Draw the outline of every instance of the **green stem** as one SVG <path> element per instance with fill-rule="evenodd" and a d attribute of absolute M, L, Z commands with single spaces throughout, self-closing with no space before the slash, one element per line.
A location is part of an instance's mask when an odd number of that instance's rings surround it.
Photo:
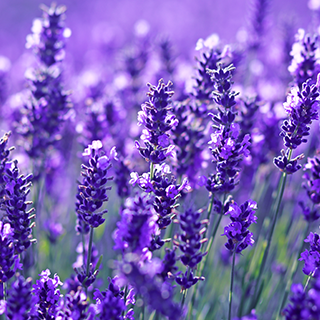
<path fill-rule="evenodd" d="M 89 242 L 88 251 L 87 260 L 86 273 L 86 277 L 89 277 L 90 269 L 91 256 L 92 252 L 93 235 L 94 228 L 91 225 L 90 227 L 90 231 Z M 84 283 L 85 287 L 86 294 L 87 296 L 87 287 Z"/>
<path fill-rule="evenodd" d="M 150 180 L 153 180 L 154 176 L 154 164 L 152 161 L 150 164 Z"/>
<path fill-rule="evenodd" d="M 317 267 L 308 277 L 306 283 L 304 287 L 304 291 L 306 291 L 307 288 L 311 279 L 311 277 L 313 277 L 317 269 Z"/>
<path fill-rule="evenodd" d="M 266 248 L 263 255 L 262 264 L 261 262 L 258 278 L 255 287 L 252 303 L 250 308 L 252 309 L 257 305 L 258 301 L 256 297 L 257 294 L 260 288 L 261 279 L 264 271 L 270 248 L 272 239 L 279 213 L 282 200 L 285 188 L 287 176 L 287 172 L 283 172 L 281 178 L 279 182 L 276 201 L 276 208 L 275 212 L 270 231 L 267 238 L 267 243 Z M 292 154 L 292 149 L 290 149 L 288 157 L 288 161 L 290 161 Z M 273 209 L 272 212 L 274 211 Z"/>
<path fill-rule="evenodd" d="M 228 316 L 228 320 L 231 320 L 232 304 L 233 285 L 234 281 L 234 273 L 235 261 L 236 251 L 237 247 L 236 247 L 233 254 L 232 266 L 231 275 L 230 287 L 229 296 L 229 307 Z"/>
<path fill-rule="evenodd" d="M 292 283 L 297 271 L 298 261 L 298 257 L 300 256 L 303 249 L 304 241 L 302 241 L 299 249 L 293 263 L 288 279 L 284 295 L 283 296 L 281 303 L 278 310 L 276 320 L 279 320 L 281 314 L 281 310 L 283 309 L 289 294 Z M 308 222 L 305 231 L 303 235 L 303 239 L 305 239 L 307 237 L 310 226 L 310 222 Z"/>

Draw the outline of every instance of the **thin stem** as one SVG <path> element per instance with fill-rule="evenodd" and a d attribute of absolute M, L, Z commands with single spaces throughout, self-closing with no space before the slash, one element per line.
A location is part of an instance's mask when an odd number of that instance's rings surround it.
<path fill-rule="evenodd" d="M 233 253 L 232 267 L 231 274 L 230 288 L 229 295 L 229 307 L 228 316 L 228 320 L 231 320 L 232 304 L 233 287 L 234 279 L 234 270 L 235 264 L 236 248 L 238 247 L 236 247 Z"/>
<path fill-rule="evenodd" d="M 308 277 L 306 283 L 304 287 L 304 291 L 306 291 L 307 288 L 311 279 L 311 277 L 313 277 L 317 269 L 317 267 Z"/>
<path fill-rule="evenodd" d="M 181 309 L 181 311 L 184 305 L 187 292 L 187 290 L 186 288 L 183 292 L 180 306 Z"/>
<path fill-rule="evenodd" d="M 265 267 L 268 256 L 275 227 L 279 213 L 282 200 L 285 188 L 287 176 L 287 173 L 283 172 L 281 178 L 279 182 L 277 196 L 276 206 L 276 210 L 272 223 L 270 231 L 267 238 L 267 243 L 266 248 L 263 255 L 262 264 L 261 262 L 258 278 L 255 287 L 253 298 L 254 299 L 251 304 L 251 309 L 253 309 L 256 305 L 258 303 L 258 299 L 256 297 L 258 292 L 260 288 L 260 284 L 261 280 Z M 292 150 L 290 150 L 289 155 L 289 161 L 290 161 Z"/>
<path fill-rule="evenodd" d="M 279 320 L 281 311 L 283 309 L 289 294 L 289 293 L 292 283 L 297 271 L 298 262 L 298 258 L 300 255 L 303 249 L 304 242 L 302 241 L 301 245 L 294 260 L 288 279 L 284 295 L 283 296 L 281 303 L 277 312 L 277 315 L 276 320 Z M 303 239 L 305 239 L 307 236 L 309 230 L 310 224 L 310 222 L 308 222 L 305 231 L 303 235 Z"/>
<path fill-rule="evenodd" d="M 153 180 L 154 176 L 154 164 L 152 161 L 150 164 L 150 180 Z"/>
<path fill-rule="evenodd" d="M 89 244 L 88 249 L 87 262 L 86 271 L 86 275 L 87 279 L 89 277 L 90 269 L 91 256 L 92 252 L 93 235 L 94 228 L 91 225 L 90 227 L 90 231 Z M 87 296 L 87 287 L 85 284 L 85 288 L 86 294 Z"/>

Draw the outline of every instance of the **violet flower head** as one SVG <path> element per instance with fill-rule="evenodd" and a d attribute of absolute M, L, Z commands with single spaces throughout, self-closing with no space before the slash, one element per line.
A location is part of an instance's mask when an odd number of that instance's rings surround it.
<path fill-rule="evenodd" d="M 38 297 L 31 294 L 32 284 L 32 280 L 33 279 L 29 278 L 25 280 L 23 276 L 18 276 L 18 278 L 13 282 L 8 291 L 8 296 L 7 300 L 6 313 L 7 318 L 11 320 L 26 320 L 31 319 L 30 315 L 33 315 L 36 302 L 37 304 Z"/>
<path fill-rule="evenodd" d="M 180 309 L 173 301 L 173 287 L 167 281 L 163 281 L 157 276 L 161 271 L 162 265 L 159 266 L 155 261 L 151 261 L 140 267 L 135 261 L 124 261 L 124 263 L 120 266 L 123 279 L 128 283 L 132 285 L 137 295 L 141 295 L 141 296 L 147 307 L 158 312 L 172 320 L 180 319 L 181 313 Z"/>
<path fill-rule="evenodd" d="M 287 306 L 281 313 L 286 317 L 286 320 L 290 320 L 294 319 L 305 320 L 313 319 L 318 320 L 320 319 L 320 279 L 318 278 L 313 281 L 310 289 L 306 292 L 301 284 L 293 284 L 291 288 L 292 293 L 290 299 L 289 297 L 290 302 Z"/>
<path fill-rule="evenodd" d="M 83 156 L 89 157 L 89 164 L 87 165 L 82 164 L 83 171 L 81 172 L 83 179 L 78 188 L 76 211 L 81 224 L 88 224 L 90 227 L 95 228 L 102 224 L 106 220 L 101 217 L 108 210 L 104 210 L 97 212 L 102 206 L 104 202 L 108 201 L 107 191 L 112 188 L 106 186 L 107 182 L 113 178 L 107 176 L 111 165 L 111 159 L 116 157 L 115 148 L 112 148 L 109 155 L 106 155 L 102 148 L 102 144 L 100 140 L 94 141 L 88 147 L 83 154 Z M 88 230 L 84 227 L 83 229 L 78 231 Z"/>
<path fill-rule="evenodd" d="M 320 53 L 318 44 L 319 40 L 318 35 L 314 35 L 306 34 L 304 29 L 299 29 L 295 37 L 296 42 L 293 44 L 292 49 L 290 53 L 292 57 L 292 61 L 288 69 L 294 79 L 295 84 L 301 89 L 304 83 L 310 78 L 311 84 L 316 84 L 317 76 L 320 71 L 319 55 Z"/>
<path fill-rule="evenodd" d="M 44 12 L 42 20 L 40 19 L 35 20 L 33 28 L 34 33 L 27 37 L 27 47 L 34 49 L 40 61 L 39 67 L 32 70 L 28 70 L 27 76 L 30 84 L 30 96 L 28 101 L 24 105 L 25 111 L 18 128 L 19 133 L 25 138 L 25 149 L 30 157 L 39 161 L 36 176 L 41 173 L 41 167 L 45 157 L 51 146 L 55 145 L 57 141 L 62 138 L 59 134 L 61 127 L 70 114 L 71 104 L 69 100 L 69 93 L 63 90 L 61 78 L 61 71 L 60 62 L 64 57 L 64 37 L 70 35 L 70 30 L 63 28 L 65 7 L 61 6 L 56 7 L 54 4 L 49 8 L 42 6 Z"/>
<path fill-rule="evenodd" d="M 180 241 L 175 241 L 175 244 L 178 245 L 183 254 L 180 258 L 181 262 L 186 266 L 188 266 L 192 269 L 196 267 L 201 261 L 204 255 L 208 253 L 202 253 L 200 249 L 203 243 L 207 241 L 207 239 L 202 237 L 206 230 L 205 224 L 207 223 L 207 220 L 200 221 L 201 212 L 196 212 L 190 209 L 181 214 L 180 214 L 178 219 L 181 231 L 182 229 L 182 234 L 179 234 L 177 238 Z"/>
<path fill-rule="evenodd" d="M 219 65 L 217 70 L 207 70 L 211 75 L 211 79 L 214 83 L 215 90 L 212 93 L 214 100 L 218 106 L 218 110 L 216 114 L 211 114 L 213 122 L 213 127 L 214 131 L 211 135 L 210 147 L 213 158 L 213 162 L 216 166 L 216 173 L 211 175 L 207 180 L 206 190 L 216 193 L 221 193 L 230 192 L 238 182 L 238 178 L 240 171 L 240 165 L 244 157 L 249 156 L 250 136 L 248 133 L 242 137 L 240 135 L 240 128 L 239 124 L 235 123 L 235 118 L 237 114 L 234 108 L 236 104 L 235 98 L 238 94 L 232 90 L 232 72 L 235 68 L 231 65 L 224 67 Z"/>
<path fill-rule="evenodd" d="M 310 244 L 310 250 L 306 249 L 305 251 L 301 253 L 301 258 L 298 260 L 303 261 L 304 261 L 305 264 L 303 268 L 303 272 L 307 275 L 309 275 L 313 273 L 320 265 L 320 236 L 316 233 L 314 233 L 310 232 L 309 236 L 303 241 Z"/>
<path fill-rule="evenodd" d="M 0 142 L 0 203 L 4 202 L 3 201 L 3 197 L 5 193 L 6 181 L 5 182 L 4 177 L 5 171 L 9 168 L 11 168 L 11 163 L 9 159 L 10 153 L 15 148 L 13 147 L 9 147 L 7 146 L 11 132 L 7 132 L 1 137 Z"/>
<path fill-rule="evenodd" d="M 88 304 L 85 293 L 79 288 L 76 292 L 72 291 L 64 296 L 63 300 L 60 300 L 60 303 L 57 308 L 56 315 L 56 320 L 67 320 L 71 319 L 76 320 L 83 320 L 88 319 L 88 315 L 86 311 Z"/>
<path fill-rule="evenodd" d="M 48 268 L 47 270 L 41 272 L 40 276 L 40 280 L 37 280 L 33 286 L 32 293 L 38 297 L 37 310 L 39 318 L 44 319 L 55 319 L 56 314 L 57 310 L 58 302 L 61 296 L 58 287 L 63 284 L 60 280 L 58 275 L 56 273 L 53 279 L 49 277 L 51 273 Z"/>
<path fill-rule="evenodd" d="M 181 286 L 181 290 L 186 290 L 190 288 L 194 285 L 200 280 L 202 280 L 202 282 L 205 278 L 204 277 L 200 277 L 194 276 L 193 271 L 191 270 L 187 271 L 182 275 L 177 275 L 175 278 L 176 283 L 180 285 Z"/>
<path fill-rule="evenodd" d="M 309 199 L 316 205 L 320 203 L 320 160 L 319 156 L 316 156 L 312 158 L 308 158 L 307 164 L 303 167 L 306 172 L 303 177 L 306 181 L 303 185 L 307 192 Z"/>
<path fill-rule="evenodd" d="M 14 243 L 12 238 L 13 232 L 11 227 L 9 223 L 4 224 L 1 220 L 0 223 L 0 267 L 1 265 L 0 274 L 0 280 L 1 284 L 9 281 L 13 276 L 18 268 L 20 269 L 21 267 L 19 263 L 19 257 L 15 253 Z"/>
<path fill-rule="evenodd" d="M 251 200 L 248 200 L 239 207 L 235 202 L 229 205 L 229 210 L 225 213 L 230 215 L 231 223 L 225 227 L 223 235 L 227 236 L 228 240 L 225 246 L 229 251 L 233 252 L 240 253 L 249 246 L 248 245 L 252 246 L 254 242 L 253 235 L 248 228 L 252 223 L 256 223 L 257 218 L 255 215 L 255 211 L 257 207 L 255 202 Z"/>
<path fill-rule="evenodd" d="M 27 201 L 27 197 L 30 191 L 32 174 L 26 176 L 20 175 L 20 171 L 17 165 L 17 161 L 12 162 L 11 167 L 6 170 L 3 178 L 6 183 L 4 201 L 3 206 L 6 213 L 6 217 L 12 228 L 13 233 L 12 237 L 14 241 L 14 248 L 16 253 L 21 253 L 27 249 L 32 243 L 32 229 L 35 225 L 30 221 L 35 217 L 32 214 L 35 208 L 27 209 L 32 203 L 32 201 Z"/>
<path fill-rule="evenodd" d="M 153 201 L 153 198 L 146 194 L 138 195 L 132 198 L 127 198 L 124 209 L 121 213 L 121 219 L 117 224 L 117 228 L 114 233 L 113 236 L 115 243 L 114 250 L 120 249 L 124 253 L 134 253 L 140 256 L 146 254 L 151 244 L 154 235 L 158 233 L 158 228 L 156 223 L 157 217 L 152 205 Z"/>
<path fill-rule="evenodd" d="M 174 146 L 171 144 L 170 139 L 169 132 L 176 123 L 175 116 L 170 113 L 172 108 L 171 103 L 171 98 L 174 92 L 171 89 L 172 84 L 170 80 L 166 86 L 161 78 L 157 87 L 150 84 L 148 84 L 149 88 L 149 92 L 146 94 L 149 96 L 149 100 L 141 106 L 142 110 L 138 114 L 138 125 L 143 125 L 145 128 L 140 138 L 144 141 L 146 147 L 141 147 L 139 142 L 136 141 L 136 146 L 143 158 L 147 161 L 156 164 L 164 162 L 168 156 L 171 156 L 173 151 Z"/>
<path fill-rule="evenodd" d="M 64 26 L 65 22 L 65 15 L 66 7 L 61 5 L 56 7 L 56 4 L 52 4 L 50 8 L 42 4 L 43 15 L 41 19 L 34 20 L 32 29 L 33 33 L 27 36 L 27 41 L 26 48 L 32 48 L 41 61 L 43 63 L 48 67 L 60 61 L 64 58 L 64 54 L 65 38 L 67 38 L 71 35 L 71 31 Z"/>
<path fill-rule="evenodd" d="M 295 149 L 302 143 L 308 142 L 306 138 L 309 134 L 311 122 L 318 119 L 319 99 L 319 91 L 320 75 L 316 84 L 310 84 L 309 80 L 302 84 L 302 89 L 298 89 L 298 87 L 293 87 L 284 104 L 284 106 L 289 118 L 284 121 L 281 127 L 281 132 L 280 134 L 283 138 L 284 144 L 287 149 L 286 151 L 282 151 L 282 156 L 276 157 L 274 159 L 274 165 L 284 172 L 291 174 L 299 170 L 302 166 L 297 164 L 297 161 L 303 157 L 299 156 L 291 160 L 290 155 L 293 149 Z"/>

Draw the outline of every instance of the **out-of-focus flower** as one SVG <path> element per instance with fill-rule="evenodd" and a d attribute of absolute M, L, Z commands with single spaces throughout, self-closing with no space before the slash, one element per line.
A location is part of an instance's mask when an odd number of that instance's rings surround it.
<path fill-rule="evenodd" d="M 304 261 L 305 263 L 303 270 L 303 272 L 307 275 L 309 275 L 315 271 L 320 265 L 320 237 L 317 233 L 313 233 L 311 232 L 307 238 L 303 241 L 310 244 L 310 250 L 306 249 L 301 255 L 300 261 Z"/>
<path fill-rule="evenodd" d="M 25 280 L 23 276 L 19 275 L 17 279 L 13 282 L 8 291 L 8 295 L 6 307 L 6 315 L 10 320 L 27 319 L 31 319 L 31 316 L 35 316 L 35 306 L 38 301 L 38 297 L 31 294 L 32 281 L 31 277 Z"/>
<path fill-rule="evenodd" d="M 225 213 L 230 215 L 231 223 L 225 227 L 223 235 L 227 236 L 228 240 L 225 246 L 228 250 L 233 252 L 235 250 L 236 253 L 241 253 L 248 245 L 252 246 L 254 242 L 253 235 L 248 228 L 252 223 L 256 223 L 257 216 L 255 216 L 256 204 L 254 201 L 250 200 L 244 203 L 239 207 L 236 203 L 230 204 L 228 212 Z"/>

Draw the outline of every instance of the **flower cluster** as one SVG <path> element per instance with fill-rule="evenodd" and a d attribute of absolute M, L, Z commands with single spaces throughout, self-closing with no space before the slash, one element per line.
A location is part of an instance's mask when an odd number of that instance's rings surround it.
<path fill-rule="evenodd" d="M 64 38 L 70 35 L 70 30 L 64 27 L 64 13 L 66 9 L 63 5 L 57 7 L 54 3 L 50 8 L 43 6 L 43 18 L 34 21 L 33 29 L 33 34 L 27 37 L 27 47 L 34 49 L 40 61 L 40 66 L 27 74 L 30 81 L 30 97 L 24 106 L 26 111 L 21 121 L 18 129 L 20 134 L 25 138 L 25 148 L 29 156 L 34 159 L 39 159 L 43 161 L 44 155 L 48 153 L 49 147 L 55 144 L 57 140 L 61 139 L 59 132 L 62 124 L 68 116 L 71 105 L 68 98 L 69 94 L 63 90 L 61 82 L 61 70 L 58 64 L 64 57 Z M 40 164 L 38 170 L 41 170 L 41 162 Z M 42 173 L 37 171 L 36 175 Z"/>
<path fill-rule="evenodd" d="M 13 148 L 15 147 L 7 147 L 8 141 L 11 134 L 12 133 L 8 132 L 1 137 L 0 142 L 0 203 L 4 202 L 3 201 L 3 197 L 5 193 L 5 190 L 6 182 L 4 178 L 5 172 L 7 169 L 11 167 L 11 163 L 9 159 L 10 152 L 15 149 Z"/>
<path fill-rule="evenodd" d="M 161 271 L 162 265 L 153 260 L 140 267 L 134 260 L 132 261 L 124 261 L 122 265 L 120 266 L 123 279 L 132 285 L 137 295 L 141 295 L 142 298 L 147 306 L 172 320 L 180 319 L 181 313 L 180 309 L 172 300 L 173 296 L 172 287 L 167 281 L 163 281 L 157 276 Z"/>
<path fill-rule="evenodd" d="M 86 295 L 81 290 L 73 291 L 69 292 L 71 293 L 66 294 L 63 300 L 60 300 L 60 302 L 57 308 L 56 315 L 56 320 L 67 320 L 72 319 L 81 320 L 88 319 L 88 314 L 86 310 L 88 306 L 88 304 L 86 300 Z"/>
<path fill-rule="evenodd" d="M 121 249 L 123 254 L 131 252 L 140 256 L 147 254 L 154 235 L 158 233 L 156 222 L 157 216 L 153 209 L 152 204 L 153 200 L 148 194 L 137 195 L 134 198 L 127 198 L 124 209 L 121 213 L 121 219 L 117 224 L 117 228 L 114 233 L 113 236 L 115 243 L 114 250 Z"/>
<path fill-rule="evenodd" d="M 311 232 L 307 238 L 303 241 L 310 244 L 310 250 L 306 249 L 301 255 L 300 261 L 304 261 L 305 265 L 304 264 L 303 272 L 307 275 L 309 275 L 316 271 L 316 270 L 320 265 L 320 237 L 317 233 L 313 233 Z"/>
<path fill-rule="evenodd" d="M 209 221 L 205 220 L 200 221 L 201 212 L 196 212 L 192 209 L 188 209 L 183 214 L 179 214 L 179 221 L 180 229 L 184 232 L 177 237 L 180 242 L 175 241 L 175 244 L 178 245 L 183 254 L 180 258 L 181 262 L 186 266 L 188 266 L 193 269 L 202 261 L 202 257 L 207 254 L 200 251 L 201 245 L 207 241 L 207 238 L 202 239 L 204 232 L 205 234 L 206 229 L 203 225 Z"/>
<path fill-rule="evenodd" d="M 53 279 L 49 277 L 51 273 L 48 268 L 39 274 L 41 280 L 37 280 L 35 285 L 33 285 L 32 293 L 38 297 L 37 306 L 37 311 L 39 318 L 44 319 L 55 319 L 56 314 L 57 310 L 58 302 L 61 296 L 58 286 L 64 284 L 60 280 L 58 275 L 56 273 Z"/>
<path fill-rule="evenodd" d="M 21 319 L 29 319 L 30 316 L 34 315 L 35 307 L 36 302 L 37 304 L 38 297 L 31 294 L 32 281 L 31 277 L 25 280 L 23 276 L 18 276 L 18 278 L 13 282 L 9 291 L 8 292 L 8 297 L 6 305 L 6 315 L 10 320 Z"/>
<path fill-rule="evenodd" d="M 235 202 L 229 205 L 229 210 L 225 213 L 230 215 L 231 223 L 225 227 L 223 235 L 227 236 L 228 240 L 225 246 L 229 251 L 233 252 L 240 253 L 250 245 L 252 246 L 254 242 L 253 238 L 253 234 L 247 229 L 252 223 L 256 223 L 257 217 L 255 216 L 256 204 L 254 201 L 250 200 L 244 203 L 239 207 Z"/>
<path fill-rule="evenodd" d="M 20 268 L 19 263 L 19 259 L 15 252 L 14 248 L 14 244 L 12 240 L 12 230 L 9 223 L 5 224 L 1 221 L 0 222 L 0 267 L 1 265 L 0 272 L 0 284 L 8 282 L 8 280 L 12 278 L 17 268 Z M 3 295 L 1 291 L 0 296 Z"/>
<path fill-rule="evenodd" d="M 308 158 L 307 164 L 305 164 L 304 169 L 306 171 L 310 170 L 310 174 L 306 172 L 303 176 L 306 182 L 301 185 L 307 190 L 307 194 L 313 205 L 311 210 L 309 206 L 308 206 L 302 201 L 299 202 L 300 207 L 301 206 L 305 220 L 311 222 L 316 220 L 320 218 L 320 214 L 318 211 L 318 206 L 320 202 L 320 160 L 318 156 L 312 158 Z"/>
<path fill-rule="evenodd" d="M 303 320 L 315 319 L 316 320 L 320 319 L 319 317 L 320 313 L 320 307 L 319 303 L 320 293 L 320 279 L 318 278 L 313 284 L 312 288 L 307 292 L 306 292 L 301 284 L 293 284 L 291 288 L 292 294 L 290 298 L 291 303 L 282 311 L 283 314 L 286 318 L 286 320 L 298 319 Z"/>
<path fill-rule="evenodd" d="M 318 44 L 319 39 L 317 34 L 314 35 L 306 34 L 304 29 L 299 29 L 295 37 L 297 41 L 293 44 L 291 53 L 292 58 L 291 64 L 288 69 L 294 79 L 295 84 L 301 89 L 304 82 L 311 78 L 312 83 L 315 84 L 317 75 L 320 71 L 320 65 L 319 61 L 320 55 Z"/>
<path fill-rule="evenodd" d="M 284 104 L 284 106 L 289 118 L 284 121 L 281 127 L 281 132 L 280 134 L 283 138 L 284 144 L 287 149 L 286 151 L 282 151 L 282 156 L 274 158 L 274 163 L 280 170 L 289 174 L 293 173 L 300 169 L 302 166 L 297 164 L 297 160 L 301 159 L 301 155 L 291 160 L 292 150 L 297 148 L 302 143 L 308 142 L 305 137 L 309 135 L 310 127 L 312 120 L 318 120 L 319 98 L 319 86 L 320 76 L 316 84 L 310 84 L 310 81 L 306 81 L 302 86 L 302 90 L 297 87 L 293 87 Z"/>
<path fill-rule="evenodd" d="M 100 212 L 95 212 L 102 207 L 104 201 L 109 201 L 106 192 L 112 188 L 105 185 L 113 177 L 106 177 L 111 166 L 111 157 L 115 158 L 115 149 L 112 149 L 108 157 L 102 150 L 102 142 L 98 140 L 91 143 L 82 155 L 89 157 L 89 166 L 82 164 L 82 170 L 83 181 L 78 187 L 76 210 L 79 220 L 81 220 L 80 224 L 85 227 L 81 230 L 79 227 L 77 231 L 81 232 L 88 231 L 86 226 L 88 225 L 93 228 L 95 228 L 102 224 L 105 220 L 101 216 L 108 211 L 104 210 Z"/>
<path fill-rule="evenodd" d="M 31 201 L 27 201 L 27 197 L 30 191 L 32 173 L 26 176 L 20 175 L 20 171 L 17 165 L 17 160 L 11 163 L 11 167 L 6 170 L 3 178 L 6 183 L 4 200 L 3 204 L 6 214 L 6 218 L 10 224 L 13 232 L 12 238 L 14 239 L 14 248 L 17 253 L 21 253 L 27 249 L 32 243 L 32 228 L 36 225 L 30 221 L 35 217 L 31 214 L 34 212 L 34 207 L 28 210 L 27 207 L 33 203 Z"/>
<path fill-rule="evenodd" d="M 161 78 L 160 79 L 157 87 L 148 83 L 149 89 L 148 95 L 150 100 L 141 106 L 142 110 L 138 114 L 138 125 L 144 125 L 143 133 L 142 133 L 141 138 L 144 142 L 146 146 L 145 148 L 140 146 L 139 142 L 136 141 L 136 146 L 143 158 L 152 163 L 157 164 L 164 162 L 168 156 L 172 155 L 174 147 L 170 141 L 170 137 L 168 133 L 176 123 L 175 115 L 170 114 L 170 110 L 172 109 L 171 102 L 171 98 L 174 92 L 170 90 L 173 83 L 169 82 L 166 86 Z"/>
<path fill-rule="evenodd" d="M 211 175 L 207 180 L 206 188 L 213 193 L 222 193 L 229 192 L 234 189 L 235 185 L 238 183 L 237 178 L 240 171 L 240 164 L 243 158 L 249 156 L 250 136 L 247 134 L 240 140 L 240 129 L 239 124 L 235 123 L 236 114 L 234 107 L 236 103 L 235 98 L 238 94 L 231 90 L 232 84 L 232 72 L 235 68 L 231 65 L 224 67 L 219 65 L 217 70 L 207 70 L 211 75 L 211 79 L 214 83 L 215 91 L 213 91 L 214 100 L 219 107 L 217 114 L 212 114 L 212 119 L 214 123 L 213 127 L 215 132 L 211 134 L 211 141 L 208 143 L 211 144 L 211 150 L 213 158 L 213 162 L 216 163 L 216 173 Z"/>
<path fill-rule="evenodd" d="M 148 193 L 153 193 L 155 197 L 153 203 L 154 209 L 157 215 L 157 223 L 160 230 L 165 228 L 171 223 L 174 216 L 174 209 L 178 206 L 177 201 L 183 189 L 188 189 L 188 183 L 186 179 L 180 184 L 176 184 L 176 180 L 173 174 L 172 175 L 169 165 L 163 164 L 155 168 L 154 177 L 152 181 L 149 174 L 144 174 L 140 176 L 135 172 L 130 174 L 132 178 L 130 181 L 133 185 L 138 184 L 142 190 Z M 159 249 L 164 243 L 158 235 L 152 242 L 150 249 L 151 250 Z"/>

